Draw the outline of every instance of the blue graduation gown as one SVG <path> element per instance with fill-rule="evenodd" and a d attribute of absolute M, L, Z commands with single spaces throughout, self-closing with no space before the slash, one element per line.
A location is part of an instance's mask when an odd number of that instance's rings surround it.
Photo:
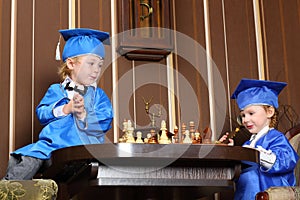
<path fill-rule="evenodd" d="M 294 169 L 296 165 L 299 158 L 297 154 L 292 147 L 287 139 L 282 133 L 275 129 L 272 129 L 265 135 L 257 141 L 255 147 L 260 146 L 267 150 L 271 149 L 273 153 L 276 154 L 276 160 L 273 166 L 269 170 L 261 166 L 253 167 L 255 168 L 246 169 L 242 172 L 239 178 L 236 183 L 236 189 L 234 199 L 237 200 L 253 200 L 258 192 L 263 191 L 273 186 L 294 186 L 296 182 L 294 173 Z M 246 141 L 243 145 L 250 145 L 250 141 Z"/>
<path fill-rule="evenodd" d="M 64 105 L 70 101 L 67 96 L 67 93 L 64 89 L 61 84 L 52 84 L 49 88 L 45 95 L 36 109 L 37 116 L 41 124 L 45 126 L 39 134 L 39 139 L 36 143 L 30 144 L 15 151 L 11 154 L 17 154 L 25 156 L 29 156 L 41 159 L 50 159 L 52 151 L 62 148 L 72 146 L 88 144 L 104 143 L 105 134 L 111 127 L 111 122 L 113 118 L 113 111 L 111 103 L 109 99 L 103 90 L 99 88 L 89 88 L 89 90 L 94 90 L 91 95 L 85 94 L 84 97 L 87 115 L 85 121 L 78 120 L 72 114 L 66 115 L 68 116 L 55 117 L 53 113 L 53 109 L 58 106 Z"/>

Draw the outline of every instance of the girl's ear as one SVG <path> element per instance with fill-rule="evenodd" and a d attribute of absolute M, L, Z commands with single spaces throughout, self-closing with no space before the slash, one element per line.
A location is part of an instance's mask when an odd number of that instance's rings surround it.
<path fill-rule="evenodd" d="M 275 108 L 273 106 L 269 106 L 267 110 L 267 117 L 270 118 L 275 114 Z"/>
<path fill-rule="evenodd" d="M 72 70 L 74 68 L 73 64 L 74 66 L 74 60 L 70 58 L 67 58 L 66 62 L 67 66 L 68 69 Z"/>

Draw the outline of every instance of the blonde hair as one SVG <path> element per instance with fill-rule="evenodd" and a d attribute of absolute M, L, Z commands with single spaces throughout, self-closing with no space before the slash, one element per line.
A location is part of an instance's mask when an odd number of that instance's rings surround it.
<path fill-rule="evenodd" d="M 278 115 L 279 113 L 277 109 L 272 106 L 267 105 L 263 105 L 263 109 L 264 107 L 265 111 L 267 111 L 271 108 L 274 108 L 274 113 L 272 117 L 271 116 L 271 120 L 269 126 L 270 128 L 274 128 L 277 127 L 278 123 Z"/>
<path fill-rule="evenodd" d="M 67 62 L 64 62 L 60 67 L 58 70 L 58 74 L 62 81 L 66 78 L 66 77 L 71 75 L 71 71 L 73 71 L 69 69 L 67 65 Z M 80 56 L 75 57 L 71 58 L 75 63 L 79 61 Z"/>

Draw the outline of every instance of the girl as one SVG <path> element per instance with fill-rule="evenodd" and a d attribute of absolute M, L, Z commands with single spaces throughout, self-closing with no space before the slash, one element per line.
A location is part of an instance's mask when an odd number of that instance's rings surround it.
<path fill-rule="evenodd" d="M 299 157 L 284 135 L 279 131 L 274 128 L 277 123 L 278 96 L 281 91 L 286 85 L 287 83 L 258 80 L 246 79 L 242 79 L 231 98 L 235 99 L 239 107 L 243 125 L 247 128 L 252 135 L 249 141 L 246 141 L 243 146 L 245 147 L 257 149 L 260 153 L 260 165 L 254 168 L 243 170 L 239 178 L 236 182 L 236 189 L 234 197 L 235 200 L 253 200 L 258 192 L 263 191 L 272 186 L 294 186 L 295 184 L 294 168 L 295 168 Z M 224 135 L 220 140 L 221 142 L 226 139 L 227 135 Z"/>

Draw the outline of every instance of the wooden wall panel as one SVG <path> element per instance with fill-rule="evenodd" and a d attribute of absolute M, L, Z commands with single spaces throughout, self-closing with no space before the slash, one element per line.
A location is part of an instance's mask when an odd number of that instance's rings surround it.
<path fill-rule="evenodd" d="M 212 59 L 215 64 L 221 75 L 223 84 L 227 87 L 228 78 L 227 74 L 228 70 L 227 60 L 228 58 L 226 50 L 227 50 L 226 25 L 226 20 L 225 13 L 223 9 L 224 1 L 217 0 L 209 1 L 209 15 L 210 27 Z M 227 131 L 231 129 L 230 125 L 236 121 L 233 119 L 229 112 L 231 102 L 228 102 L 228 96 L 230 96 L 229 92 L 226 87 L 225 86 L 226 91 L 226 97 L 221 97 L 224 98 L 227 104 L 225 112 L 225 124 L 218 123 L 217 126 L 222 126 L 220 133 L 216 133 L 218 138 L 222 133 Z M 217 116 L 222 113 L 224 108 L 220 108 L 217 106 L 216 112 Z M 231 124 L 230 122 L 231 119 Z"/>
<path fill-rule="evenodd" d="M 237 126 L 236 117 L 238 115 L 239 111 L 234 100 L 230 100 L 231 95 L 241 78 L 258 78 L 256 49 L 255 26 L 254 21 L 253 6 L 251 1 L 238 1 L 240 0 L 228 1 L 214 0 L 209 2 L 210 20 L 211 34 L 212 56 L 220 72 L 226 89 L 227 99 L 227 106 L 228 104 L 226 122 L 223 128 L 223 132 L 230 130 L 229 122 L 231 119 L 231 124 L 233 127 Z M 228 109 L 231 109 L 230 114 Z M 228 86 L 229 92 L 227 89 Z"/>
<path fill-rule="evenodd" d="M 0 149 L 0 178 L 4 175 L 7 165 L 7 161 L 9 157 L 9 135 L 8 137 L 9 131 L 9 98 L 10 66 L 10 25 L 9 21 L 11 13 L 11 0 L 0 0 L 0 103 L 1 107 L 0 118 L 0 125 L 1 129 L 0 138 L 1 142 Z"/>
<path fill-rule="evenodd" d="M 166 64 L 164 59 L 160 62 L 135 62 L 135 67 L 136 81 L 135 83 L 137 87 L 135 89 L 136 116 L 136 124 L 137 128 L 144 128 L 150 126 L 151 120 L 150 114 L 148 115 L 145 110 L 145 105 L 144 98 L 146 102 L 150 102 L 149 112 L 155 115 L 156 127 L 160 128 L 162 119 L 166 121 L 168 127 L 169 122 L 168 119 L 168 108 L 167 83 L 167 69 Z M 133 92 L 130 100 L 133 104 Z M 131 112 L 131 116 L 133 116 L 133 109 Z M 161 110 L 161 117 L 159 113 Z M 127 91 L 122 91 L 123 93 Z M 120 100 L 122 101 L 122 97 Z"/>
<path fill-rule="evenodd" d="M 111 2 L 106 0 L 90 0 L 89 2 L 78 0 L 77 3 L 77 8 L 76 12 L 77 20 L 77 27 L 95 29 L 107 32 L 112 36 L 111 31 Z M 111 53 L 112 49 L 110 45 L 106 45 L 106 54 L 105 63 L 101 73 L 101 78 L 98 84 L 100 88 L 104 90 L 110 99 L 112 99 L 112 82 Z M 113 140 L 113 129 L 111 129 L 107 132 L 107 136 L 111 142 Z"/>
<path fill-rule="evenodd" d="M 57 74 L 58 68 L 61 64 L 61 62 L 55 60 L 55 52 L 57 43 L 60 36 L 58 30 L 68 28 L 68 2 L 63 0 L 56 0 L 50 1 L 44 0 L 35 1 L 34 42 L 34 78 L 34 110 L 44 95 L 48 88 L 52 83 L 57 83 L 61 81 Z M 36 140 L 42 127 L 35 116 L 34 127 L 34 140 Z M 63 40 L 62 42 L 61 50 L 62 52 Z"/>
<path fill-rule="evenodd" d="M 279 102 L 281 106 L 279 109 L 280 113 L 280 118 L 279 129 L 283 131 L 287 130 L 292 126 L 299 122 L 300 106 L 299 102 L 300 90 L 299 91 L 300 80 L 298 76 L 300 72 L 300 59 L 299 55 L 300 43 L 300 2 L 296 0 L 286 1 L 277 0 L 273 1 L 267 0 L 269 1 L 263 1 L 262 8 L 262 14 L 264 21 L 263 26 L 265 39 L 266 73 L 269 80 L 282 81 L 289 83 L 287 86 L 279 97 Z"/>
<path fill-rule="evenodd" d="M 193 45 L 188 47 L 186 53 L 190 53 L 191 59 L 187 59 L 182 55 L 176 55 L 176 69 L 178 73 L 183 76 L 185 80 L 189 82 L 193 88 L 193 92 L 196 96 L 197 102 L 192 104 L 187 108 L 181 107 L 184 101 L 188 101 L 193 96 L 186 96 L 184 93 L 186 88 L 179 89 L 178 101 L 179 105 L 177 120 L 181 124 L 178 124 L 179 129 L 183 122 L 188 125 L 189 121 L 195 121 L 197 129 L 201 132 L 210 125 L 210 120 L 208 96 L 208 88 L 203 77 L 207 78 L 207 73 L 202 73 L 201 75 L 199 68 L 203 68 L 207 67 L 203 65 L 206 61 L 201 60 L 200 57 L 204 53 L 205 47 L 204 12 L 203 1 L 195 0 L 182 1 L 180 0 L 175 0 L 175 13 L 174 18 L 175 24 L 175 28 L 179 36 L 177 39 L 177 48 L 181 49 L 186 48 L 184 43 L 181 43 L 180 39 L 182 39 L 180 35 L 181 33 L 189 37 L 189 40 L 193 41 Z M 178 81 L 179 86 L 183 85 L 182 79 Z M 193 116 L 194 112 L 198 114 L 198 116 Z M 196 63 L 193 66 L 191 62 Z M 194 111 L 199 110 L 199 113 Z"/>
<path fill-rule="evenodd" d="M 17 18 L 16 41 L 16 102 L 15 132 L 15 139 L 16 137 L 15 146 L 16 149 L 21 147 L 32 142 L 32 121 L 33 117 L 35 117 L 32 111 L 32 46 L 32 31 L 33 21 L 32 23 L 33 8 L 32 1 L 28 0 L 23 1 L 19 1 L 17 5 Z"/>

